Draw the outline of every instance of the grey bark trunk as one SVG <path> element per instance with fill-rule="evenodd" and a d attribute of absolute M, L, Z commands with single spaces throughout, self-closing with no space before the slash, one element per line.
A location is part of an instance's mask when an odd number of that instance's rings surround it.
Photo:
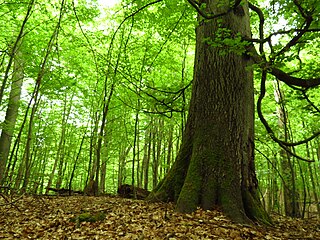
<path fill-rule="evenodd" d="M 19 104 L 21 92 L 22 85 L 24 76 L 24 64 L 21 50 L 17 50 L 17 51 L 14 57 L 14 65 L 13 69 L 11 89 L 9 97 L 9 103 L 7 109 L 4 123 L 4 127 L 2 129 L 0 140 L 0 186 L 3 181 L 6 169 L 6 166 L 9 154 L 11 143 L 12 138 L 18 114 Z"/>

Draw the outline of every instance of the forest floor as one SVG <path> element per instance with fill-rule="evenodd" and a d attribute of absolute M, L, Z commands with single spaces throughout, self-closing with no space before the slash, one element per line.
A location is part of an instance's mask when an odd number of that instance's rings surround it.
<path fill-rule="evenodd" d="M 318 219 L 308 219 L 304 220 L 279 217 L 273 217 L 274 227 L 252 226 L 235 224 L 230 221 L 219 211 L 204 211 L 200 209 L 191 214 L 180 214 L 173 211 L 174 207 L 172 204 L 160 203 L 150 203 L 139 200 L 133 200 L 116 197 L 99 197 L 77 196 L 66 197 L 58 196 L 24 196 L 5 200 L 4 196 L 0 196 L 0 239 L 140 239 L 234 239 L 315 239 L 320 239 L 320 224 Z"/>

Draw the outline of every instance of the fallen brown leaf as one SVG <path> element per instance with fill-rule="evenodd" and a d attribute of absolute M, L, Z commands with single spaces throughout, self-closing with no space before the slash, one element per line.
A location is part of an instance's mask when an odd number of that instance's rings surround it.
<path fill-rule="evenodd" d="M 320 239 L 320 226 L 317 219 L 309 219 L 303 220 L 274 216 L 275 227 L 253 226 L 234 224 L 218 211 L 206 211 L 199 209 L 191 214 L 181 214 L 174 212 L 174 204 L 162 203 L 150 203 L 140 200 L 133 200 L 114 197 L 94 197 L 82 196 L 60 197 L 55 196 L 51 197 L 45 196 L 39 197 L 24 196 L 12 205 L 4 204 L 4 200 L 0 200 L 0 239 L 135 239 L 139 240 L 146 239 L 237 239 Z M 102 217 L 93 222 L 81 221 L 70 222 L 70 219 L 76 219 L 85 214 L 92 216 L 98 216 L 103 213 Z"/>

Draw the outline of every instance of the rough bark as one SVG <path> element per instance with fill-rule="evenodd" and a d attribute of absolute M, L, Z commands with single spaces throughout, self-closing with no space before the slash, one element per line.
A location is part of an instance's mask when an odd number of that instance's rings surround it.
<path fill-rule="evenodd" d="M 249 67 L 251 62 L 248 57 L 230 49 L 223 43 L 212 42 L 218 38 L 222 28 L 232 37 L 239 33 L 244 37 L 251 37 L 247 0 L 244 4 L 239 6 L 240 10 L 232 11 L 220 18 L 201 21 L 196 30 L 196 47 L 193 88 L 188 118 L 179 153 L 175 162 L 168 174 L 148 198 L 152 200 L 159 200 L 164 201 L 172 200 L 176 202 L 176 210 L 180 212 L 192 212 L 199 206 L 205 209 L 212 209 L 219 206 L 230 218 L 239 223 L 249 223 L 254 220 L 270 224 L 270 219 L 262 207 L 256 194 L 257 184 L 254 163 L 254 110 L 253 87 L 253 74 Z M 218 13 L 226 10 L 219 7 L 217 1 L 207 0 L 206 5 L 207 11 Z M 206 40 L 210 38 L 211 44 Z"/>

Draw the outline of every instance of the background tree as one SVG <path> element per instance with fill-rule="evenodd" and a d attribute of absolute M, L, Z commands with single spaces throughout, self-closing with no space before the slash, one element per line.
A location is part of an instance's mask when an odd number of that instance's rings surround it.
<path fill-rule="evenodd" d="M 15 126 L 18 113 L 19 103 L 21 93 L 21 89 L 24 75 L 23 56 L 21 48 L 22 48 L 23 35 L 24 33 L 26 24 L 31 14 L 31 11 L 33 7 L 34 1 L 30 1 L 27 8 L 25 16 L 17 35 L 16 39 L 12 40 L 13 43 L 8 43 L 9 59 L 5 71 L 0 90 L 0 105 L 2 109 L 2 103 L 4 92 L 9 75 L 11 70 L 12 64 L 14 64 L 11 82 L 11 89 L 4 123 L 4 127 L 2 129 L 0 143 L 0 184 L 4 178 L 6 165 L 8 159 L 12 138 L 13 133 Z M 18 31 L 14 28 L 14 32 Z"/>

